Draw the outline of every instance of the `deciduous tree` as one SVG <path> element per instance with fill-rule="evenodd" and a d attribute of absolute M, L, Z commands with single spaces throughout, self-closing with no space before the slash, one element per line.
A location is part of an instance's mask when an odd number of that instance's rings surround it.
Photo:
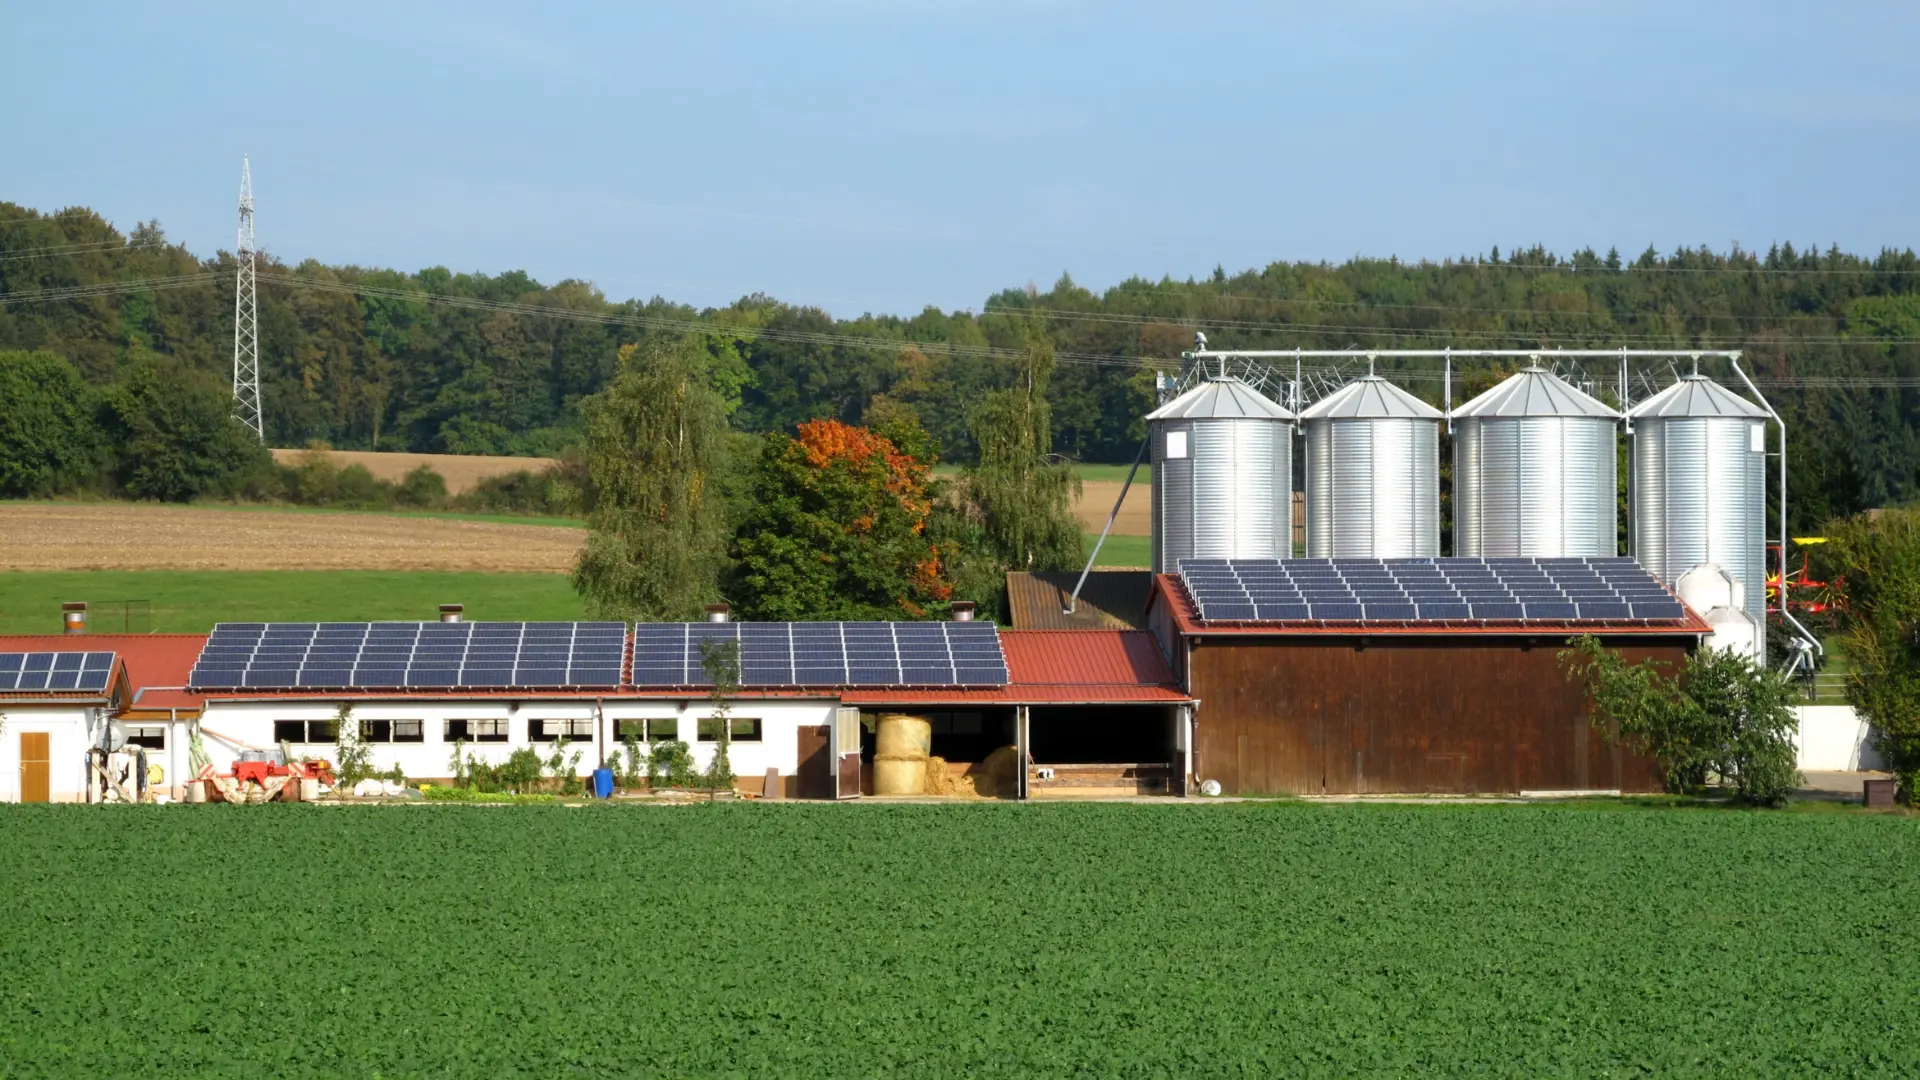
<path fill-rule="evenodd" d="M 718 579 L 725 560 L 728 529 L 719 489 L 728 432 L 726 402 L 712 384 L 704 342 L 689 336 L 621 348 L 619 372 L 607 390 L 585 401 L 588 472 L 597 494 L 590 517 L 591 533 L 573 575 L 574 586 L 598 617 L 640 620 L 690 619 L 718 595 Z"/>

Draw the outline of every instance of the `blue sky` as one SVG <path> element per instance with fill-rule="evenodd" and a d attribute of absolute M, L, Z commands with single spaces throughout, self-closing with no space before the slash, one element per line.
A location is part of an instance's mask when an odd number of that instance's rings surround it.
<path fill-rule="evenodd" d="M 1084 285 L 1360 255 L 1435 258 L 1538 243 L 1557 249 L 1836 243 L 1851 250 L 1920 246 L 1920 3 L 1357 1 L 1334 4 L 883 2 L 523 3 L 109 4 L 0 4 L 0 198 L 43 209 L 88 204 L 124 228 L 152 217 L 200 254 L 230 245 L 240 155 L 253 155 L 262 245 L 282 258 L 585 278 L 615 298 L 657 295 L 712 306 L 756 290 L 844 315 L 979 306 L 993 291 L 1070 273 Z"/>

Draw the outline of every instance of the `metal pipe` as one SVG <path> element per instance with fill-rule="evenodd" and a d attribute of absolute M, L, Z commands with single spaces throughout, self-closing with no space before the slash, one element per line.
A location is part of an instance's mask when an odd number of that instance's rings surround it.
<path fill-rule="evenodd" d="M 1099 551 L 1115 522 L 1120 509 L 1151 441 L 1151 434 L 1142 442 L 1110 515 L 1094 547 L 1070 597 L 1063 609 L 1063 614 L 1073 615 L 1077 607 L 1077 599 L 1095 563 Z"/>
<path fill-rule="evenodd" d="M 1778 590 L 1778 607 L 1783 619 L 1797 631 L 1803 639 L 1812 644 L 1817 655 L 1824 656 L 1824 646 L 1789 612 L 1787 604 L 1787 549 L 1788 535 L 1787 502 L 1787 436 L 1783 420 L 1761 393 L 1739 364 L 1740 353 L 1736 352 L 1730 357 L 1731 367 L 1777 425 L 1780 435 L 1779 519 L 1781 580 Z M 1764 645 L 1764 618 L 1762 624 L 1762 648 L 1759 655 L 1761 667 L 1766 665 Z M 1703 351 L 1700 355 L 1715 355 Z"/>

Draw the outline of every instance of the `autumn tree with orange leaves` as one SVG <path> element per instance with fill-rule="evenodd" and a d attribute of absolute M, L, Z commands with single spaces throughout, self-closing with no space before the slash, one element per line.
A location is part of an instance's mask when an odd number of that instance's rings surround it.
<path fill-rule="evenodd" d="M 928 617 L 945 611 L 954 594 L 941 549 L 929 527 L 935 513 L 936 484 L 931 475 L 932 455 L 926 433 L 902 426 L 880 432 L 825 418 L 797 425 L 797 435 L 769 434 L 754 472 L 752 508 L 734 536 L 735 578 L 729 595 L 745 617 L 758 620 L 872 620 Z"/>

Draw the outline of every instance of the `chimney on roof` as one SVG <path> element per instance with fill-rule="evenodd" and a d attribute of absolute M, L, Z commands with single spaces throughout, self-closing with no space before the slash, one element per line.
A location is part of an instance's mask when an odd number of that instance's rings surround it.
<path fill-rule="evenodd" d="M 64 634 L 83 634 L 87 632 L 87 613 L 88 605 L 84 602 L 71 602 L 62 604 Z"/>
<path fill-rule="evenodd" d="M 708 623 L 728 623 L 730 619 L 730 605 L 726 603 L 713 603 L 705 606 Z"/>
<path fill-rule="evenodd" d="M 955 622 L 970 622 L 974 620 L 976 604 L 970 601 L 956 601 L 951 604 L 951 620 Z"/>
<path fill-rule="evenodd" d="M 463 621 L 464 606 L 460 604 L 440 604 L 439 609 L 439 618 L 442 623 L 458 623 Z"/>

